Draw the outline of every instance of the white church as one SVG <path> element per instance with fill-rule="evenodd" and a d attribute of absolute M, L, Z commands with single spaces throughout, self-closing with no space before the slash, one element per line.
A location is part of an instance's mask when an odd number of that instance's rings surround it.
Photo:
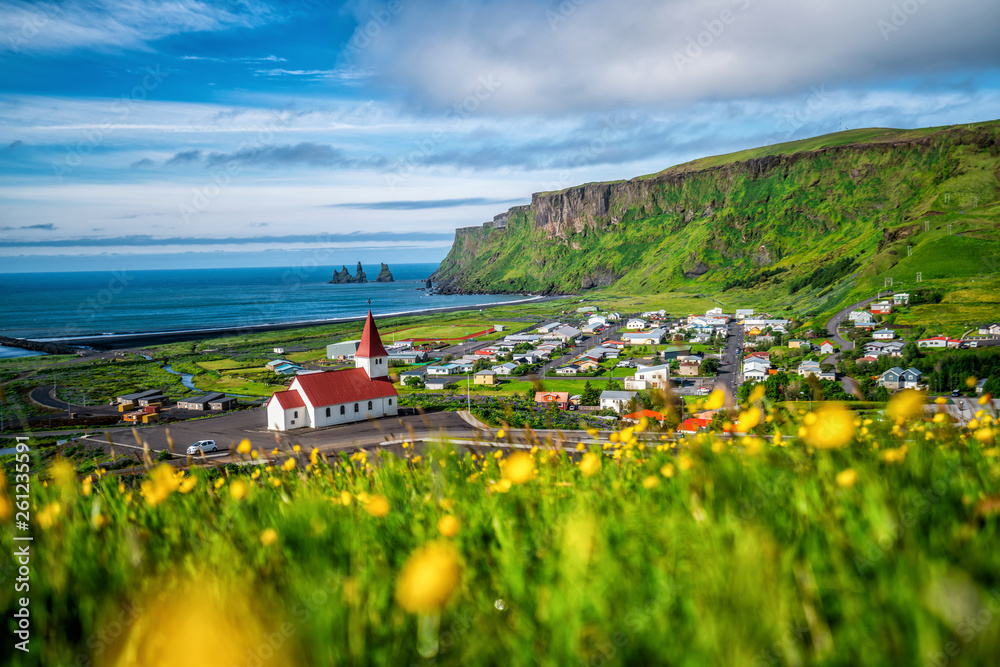
<path fill-rule="evenodd" d="M 303 374 L 297 375 L 287 390 L 274 393 L 266 405 L 268 429 L 282 431 L 311 427 L 315 428 L 343 424 L 398 414 L 397 393 L 388 374 L 389 356 L 382 343 L 372 315 L 369 310 L 361 341 L 355 354 L 355 369 Z"/>

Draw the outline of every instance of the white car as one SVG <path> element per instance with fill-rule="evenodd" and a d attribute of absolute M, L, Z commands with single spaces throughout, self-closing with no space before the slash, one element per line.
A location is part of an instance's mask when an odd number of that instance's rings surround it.
<path fill-rule="evenodd" d="M 214 440 L 203 440 L 195 443 L 187 448 L 187 454 L 192 455 L 200 453 L 213 452 L 217 452 L 218 448 Z"/>

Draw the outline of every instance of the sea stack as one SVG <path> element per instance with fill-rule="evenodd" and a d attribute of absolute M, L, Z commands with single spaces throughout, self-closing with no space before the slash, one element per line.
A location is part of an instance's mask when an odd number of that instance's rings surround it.
<path fill-rule="evenodd" d="M 394 279 L 391 273 L 387 264 L 381 262 L 381 267 L 380 272 L 377 278 L 375 282 L 384 283 L 394 282 Z"/>
<path fill-rule="evenodd" d="M 351 275 L 345 265 L 340 271 L 335 271 L 332 279 L 329 283 L 333 284 L 366 283 L 367 279 L 360 262 L 357 265 L 355 277 Z"/>

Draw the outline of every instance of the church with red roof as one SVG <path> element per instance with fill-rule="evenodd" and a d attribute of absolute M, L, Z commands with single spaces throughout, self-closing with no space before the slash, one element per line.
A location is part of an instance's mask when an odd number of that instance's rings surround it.
<path fill-rule="evenodd" d="M 319 428 L 398 414 L 397 392 L 388 374 L 389 356 L 382 343 L 371 312 L 369 311 L 361 340 L 355 355 L 355 368 L 351 369 L 297 375 L 287 390 L 274 393 L 265 406 L 269 430 L 285 431 L 303 428 Z"/>

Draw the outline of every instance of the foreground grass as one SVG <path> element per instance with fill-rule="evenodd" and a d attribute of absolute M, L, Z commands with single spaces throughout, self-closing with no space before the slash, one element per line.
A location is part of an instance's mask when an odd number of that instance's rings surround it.
<path fill-rule="evenodd" d="M 55 466 L 47 483 L 32 479 L 31 654 L 9 649 L 5 665 L 184 665 L 473 664 L 726 664 L 991 664 L 1000 653 L 1000 554 L 996 549 L 1000 516 L 1000 461 L 991 417 L 966 432 L 889 407 L 899 423 L 883 424 L 827 412 L 768 421 L 751 407 L 740 422 L 762 434 L 733 442 L 706 435 L 669 448 L 659 434 L 623 430 L 616 444 L 582 453 L 557 451 L 544 442 L 501 459 L 487 443 L 476 453 L 444 447 L 327 459 L 302 452 L 263 465 L 183 473 L 161 466 L 142 478 L 91 477 L 80 483 L 69 466 Z M 13 584 L 0 588 L 0 606 L 12 631 Z M 0 536 L 5 556 L 15 549 L 8 512 Z M 773 428 L 802 437 L 773 441 Z"/>

